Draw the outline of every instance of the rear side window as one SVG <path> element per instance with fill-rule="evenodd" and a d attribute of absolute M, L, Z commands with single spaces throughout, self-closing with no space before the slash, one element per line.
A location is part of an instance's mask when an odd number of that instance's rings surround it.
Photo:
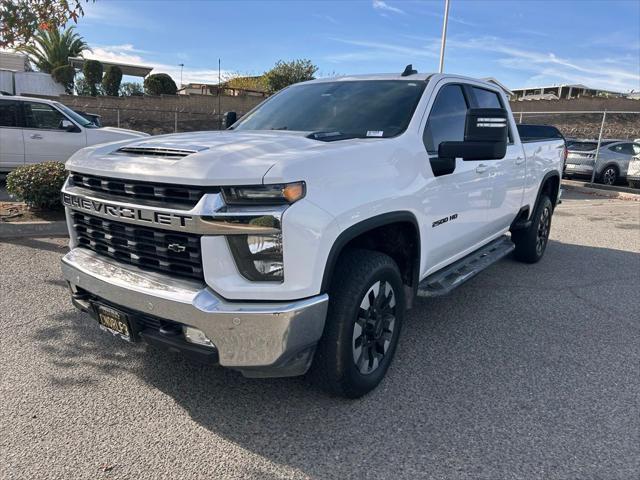
<path fill-rule="evenodd" d="M 57 129 L 61 128 L 61 121 L 67 118 L 59 111 L 47 104 L 32 102 L 24 102 L 24 111 L 26 127 L 28 128 L 45 129 Z"/>
<path fill-rule="evenodd" d="M 519 124 L 517 127 L 522 142 L 527 142 L 552 139 L 563 139 L 563 137 L 559 130 L 555 127 L 546 125 L 541 125 Z"/>
<path fill-rule="evenodd" d="M 477 87 L 472 87 L 479 108 L 503 108 L 498 94 L 492 91 Z"/>
<path fill-rule="evenodd" d="M 438 93 L 429 115 L 426 127 L 423 136 L 423 142 L 428 152 L 433 153 L 437 153 L 438 147 L 441 142 L 448 141 L 464 141 L 465 123 L 468 105 L 460 85 L 445 85 Z"/>
<path fill-rule="evenodd" d="M 635 153 L 633 146 L 633 144 L 629 143 L 622 143 L 624 144 L 619 144 L 609 147 L 610 150 L 616 152 L 614 153 L 625 154 L 634 155 Z"/>
<path fill-rule="evenodd" d="M 18 127 L 18 102 L 14 101 L 0 101 L 0 127 Z"/>

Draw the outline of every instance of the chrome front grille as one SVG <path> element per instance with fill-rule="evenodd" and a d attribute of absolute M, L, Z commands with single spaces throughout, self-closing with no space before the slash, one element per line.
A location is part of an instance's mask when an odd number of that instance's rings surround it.
<path fill-rule="evenodd" d="M 130 200 L 151 200 L 166 203 L 179 204 L 187 206 L 195 206 L 205 193 L 217 193 L 221 189 L 214 187 L 182 186 L 133 180 L 115 179 L 77 173 L 71 173 L 69 177 L 69 185 L 78 187 L 120 198 Z"/>
<path fill-rule="evenodd" d="M 121 262 L 134 265 L 143 269 L 203 280 L 203 272 L 200 241 L 201 235 L 182 233 L 133 225 L 105 219 L 75 211 L 71 215 L 73 222 L 73 228 L 77 237 L 78 246 L 89 249 L 97 253 L 117 260 Z"/>

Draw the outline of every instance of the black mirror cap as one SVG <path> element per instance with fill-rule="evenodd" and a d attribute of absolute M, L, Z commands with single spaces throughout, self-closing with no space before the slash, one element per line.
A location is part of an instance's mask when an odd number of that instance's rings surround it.
<path fill-rule="evenodd" d="M 465 127 L 465 132 L 464 141 L 469 142 L 507 142 L 508 136 L 508 114 L 506 110 L 501 108 L 472 108 L 467 111 Z"/>
<path fill-rule="evenodd" d="M 234 110 L 229 112 L 225 112 L 223 118 L 223 124 L 224 122 L 223 128 L 228 128 L 232 125 L 237 121 L 237 114 Z"/>
<path fill-rule="evenodd" d="M 506 141 L 462 141 L 440 142 L 438 152 L 438 158 L 461 158 L 464 160 L 495 160 L 502 159 L 506 156 L 507 142 Z"/>

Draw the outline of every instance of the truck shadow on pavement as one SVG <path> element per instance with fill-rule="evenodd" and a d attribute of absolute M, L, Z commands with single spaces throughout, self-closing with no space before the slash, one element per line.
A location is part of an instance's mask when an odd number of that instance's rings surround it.
<path fill-rule="evenodd" d="M 341 478 L 407 478 L 449 476 L 460 478 L 505 478 L 517 470 L 530 477 L 549 473 L 557 477 L 581 473 L 612 478 L 633 456 L 633 434 L 638 425 L 637 405 L 624 399 L 640 393 L 636 367 L 640 362 L 635 306 L 619 300 L 636 298 L 640 255 L 630 252 L 551 242 L 544 261 L 528 267 L 507 258 L 444 298 L 419 301 L 407 317 L 394 363 L 379 388 L 362 399 L 350 401 L 325 395 L 305 378 L 250 380 L 233 371 L 192 364 L 148 346 L 128 345 L 99 331 L 92 319 L 70 310 L 51 318 L 50 326 L 34 334 L 51 363 L 64 369 L 50 378 L 58 387 L 99 384 L 103 377 L 128 372 L 169 396 L 202 427 L 278 464 L 295 468 L 310 476 Z M 601 293 L 617 290 L 615 297 Z"/>

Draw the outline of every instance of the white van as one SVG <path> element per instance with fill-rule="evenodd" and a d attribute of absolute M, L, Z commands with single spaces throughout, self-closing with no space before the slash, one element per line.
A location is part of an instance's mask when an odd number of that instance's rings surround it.
<path fill-rule="evenodd" d="M 98 127 L 90 121 L 58 102 L 36 98 L 16 96 L 0 96 L 0 172 L 7 172 L 19 166 L 47 161 L 57 161 L 64 162 L 76 151 L 87 146 L 115 141 L 146 137 L 148 134 L 131 130 L 109 127 Z"/>

